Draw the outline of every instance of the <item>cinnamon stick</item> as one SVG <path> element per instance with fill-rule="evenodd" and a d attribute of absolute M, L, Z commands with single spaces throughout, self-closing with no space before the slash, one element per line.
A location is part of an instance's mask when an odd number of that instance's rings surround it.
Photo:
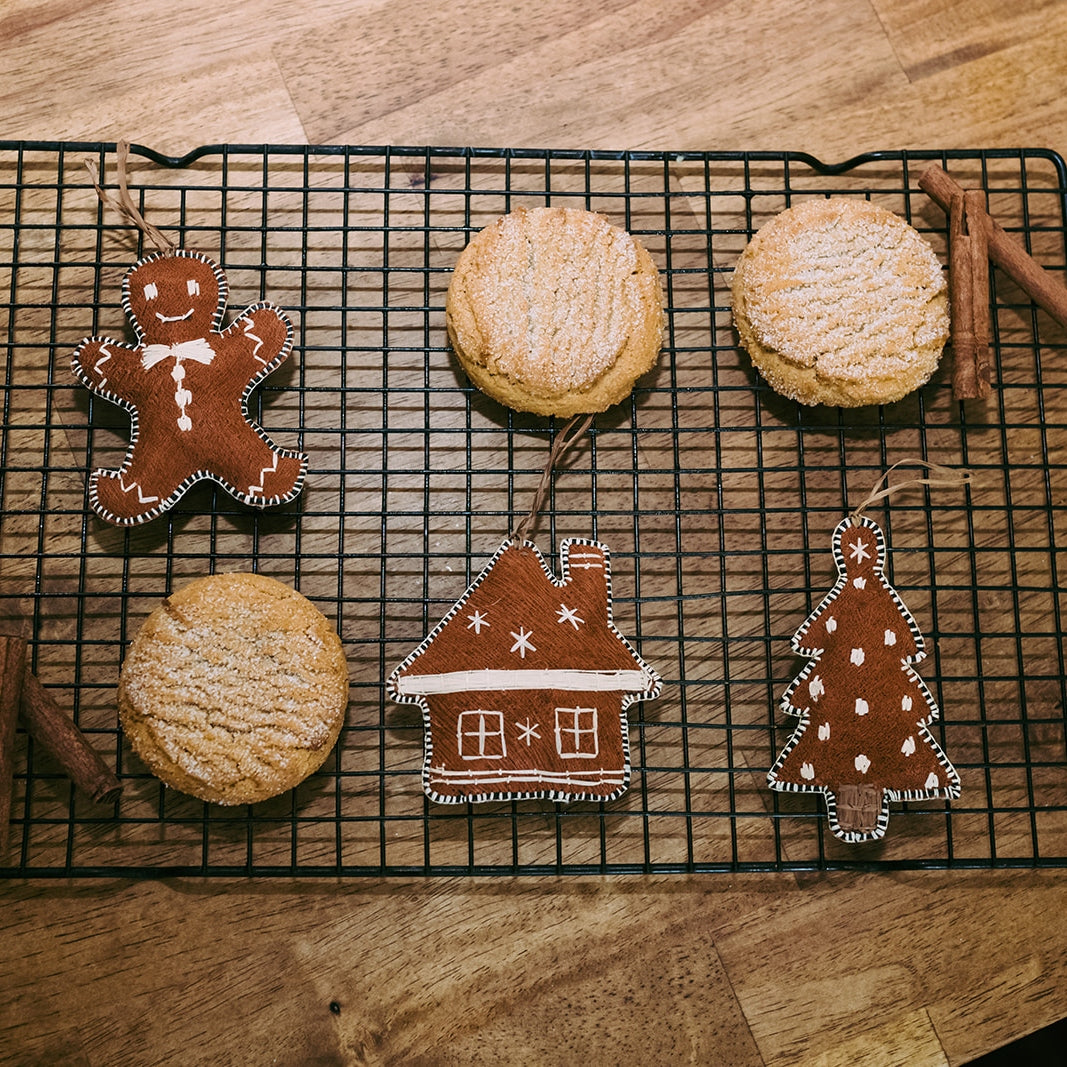
<path fill-rule="evenodd" d="M 978 385 L 976 369 L 976 342 L 974 330 L 973 254 L 970 239 L 966 232 L 964 221 L 964 198 L 962 192 L 952 196 L 949 208 L 949 283 L 951 338 L 953 353 L 953 395 L 955 399 L 978 397 Z"/>
<path fill-rule="evenodd" d="M 1020 286 L 1030 297 L 1062 326 L 1067 327 L 1067 287 L 1052 274 L 1040 266 L 1011 235 L 987 214 L 986 232 L 989 258 Z M 951 209 L 952 195 L 964 193 L 964 189 L 938 165 L 933 163 L 918 178 L 918 185 L 948 214 Z"/>
<path fill-rule="evenodd" d="M 92 747 L 70 717 L 62 710 L 49 692 L 30 671 L 26 671 L 23 680 L 21 702 L 22 719 L 28 732 L 56 761 L 77 788 L 97 803 L 111 803 L 117 799 L 122 789 L 121 783 Z"/>
<path fill-rule="evenodd" d="M 988 284 L 987 216 L 984 209 L 983 194 L 976 189 L 952 195 L 949 212 L 950 260 L 949 281 L 953 359 L 953 395 L 955 399 L 986 398 L 990 393 L 991 371 Z"/>
<path fill-rule="evenodd" d="M 986 210 L 984 193 L 980 190 L 967 190 L 964 194 L 964 222 L 971 248 L 971 259 L 973 306 L 973 329 L 975 340 L 975 363 L 979 398 L 986 398 L 991 390 L 992 368 L 989 281 L 989 232 L 991 219 Z"/>
<path fill-rule="evenodd" d="M 0 635 L 0 855 L 7 849 L 14 777 L 14 755 L 16 724 L 25 670 L 26 642 L 22 637 Z"/>

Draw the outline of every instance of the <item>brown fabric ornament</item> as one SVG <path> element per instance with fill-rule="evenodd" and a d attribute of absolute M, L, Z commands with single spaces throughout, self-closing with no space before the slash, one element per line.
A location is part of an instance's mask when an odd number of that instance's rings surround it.
<path fill-rule="evenodd" d="M 912 666 L 926 656 L 923 637 L 908 609 L 884 576 L 885 542 L 881 528 L 869 518 L 852 515 L 842 521 L 833 532 L 832 547 L 839 574 L 836 585 L 792 637 L 792 648 L 811 660 L 789 686 L 781 699 L 782 709 L 801 720 L 767 776 L 772 790 L 823 793 L 832 833 L 849 843 L 881 839 L 888 825 L 890 801 L 959 797 L 960 777 L 926 728 L 940 714 L 931 693 Z"/>
<path fill-rule="evenodd" d="M 182 249 L 151 254 L 130 268 L 123 281 L 122 303 L 136 336 L 136 345 L 96 336 L 82 341 L 72 357 L 73 374 L 91 391 L 131 412 L 131 442 L 121 469 L 95 469 L 89 479 L 89 502 L 102 519 L 120 526 L 143 523 L 171 509 L 189 487 L 203 479 L 216 480 L 241 502 L 260 509 L 286 502 L 299 495 L 306 472 L 307 458 L 301 453 L 278 448 L 248 414 L 247 402 L 252 390 L 290 355 L 293 338 L 292 324 L 280 309 L 265 301 L 247 307 L 226 329 L 221 329 L 227 299 L 227 281 L 221 269 L 205 255 Z"/>
<path fill-rule="evenodd" d="M 533 542 L 508 539 L 455 606 L 389 677 L 388 690 L 392 699 L 421 706 L 425 730 L 423 789 L 430 800 L 449 803 L 541 798 L 563 801 L 614 799 L 626 790 L 631 775 L 626 710 L 633 701 L 654 698 L 660 691 L 660 678 L 633 649 L 612 622 L 609 552 L 594 540 L 570 539 L 561 544 L 561 578 L 553 577 Z"/>

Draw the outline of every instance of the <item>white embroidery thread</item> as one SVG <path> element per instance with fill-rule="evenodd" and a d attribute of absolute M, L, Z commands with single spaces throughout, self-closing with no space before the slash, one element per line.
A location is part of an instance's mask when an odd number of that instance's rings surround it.
<path fill-rule="evenodd" d="M 176 360 L 170 374 L 176 385 L 174 399 L 179 411 L 177 425 L 181 431 L 186 432 L 192 429 L 192 421 L 186 410 L 192 401 L 192 392 L 183 386 L 186 374 L 183 364 L 184 360 L 192 360 L 206 366 L 212 363 L 215 353 L 206 338 L 197 338 L 173 345 L 153 344 L 145 346 L 141 359 L 142 367 L 146 372 L 151 370 L 159 363 L 172 356 Z"/>

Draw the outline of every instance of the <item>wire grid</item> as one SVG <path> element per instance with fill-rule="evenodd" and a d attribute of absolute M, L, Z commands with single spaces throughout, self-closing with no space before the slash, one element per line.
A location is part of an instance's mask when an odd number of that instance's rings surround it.
<path fill-rule="evenodd" d="M 0 143 L 0 333 L 4 338 L 0 614 L 31 639 L 32 666 L 125 784 L 114 807 L 93 807 L 19 730 L 11 845 L 0 873 L 9 875 L 333 875 L 799 871 L 845 868 L 1067 866 L 1067 771 L 1062 590 L 1067 379 L 1064 333 L 998 271 L 992 279 L 998 386 L 987 404 L 953 402 L 946 365 L 925 388 L 887 408 L 805 409 L 770 392 L 739 349 L 730 323 L 728 275 L 756 228 L 794 201 L 827 193 L 870 198 L 909 219 L 947 262 L 946 220 L 915 183 L 932 158 L 964 184 L 986 187 L 992 212 L 1048 269 L 1064 270 L 1064 164 L 1046 151 L 876 153 L 831 167 L 799 154 L 666 154 L 392 148 L 212 147 L 176 160 L 135 148 L 130 188 L 150 222 L 218 260 L 230 279 L 231 314 L 264 297 L 286 308 L 298 326 L 293 358 L 253 394 L 253 414 L 277 443 L 309 453 L 311 473 L 301 497 L 279 510 L 252 513 L 203 482 L 164 517 L 133 530 L 106 526 L 87 509 L 86 471 L 120 464 L 128 441 L 129 417 L 73 382 L 69 356 L 83 336 L 126 334 L 119 298 L 122 274 L 147 248 L 94 194 L 84 159 L 111 173 L 113 145 Z M 453 263 L 472 233 L 513 207 L 551 203 L 596 209 L 641 238 L 663 271 L 669 327 L 662 360 L 627 401 L 601 416 L 558 473 L 534 536 L 551 562 L 563 537 L 596 536 L 612 549 L 615 622 L 665 679 L 662 696 L 629 709 L 633 770 L 629 791 L 611 804 L 529 801 L 453 807 L 430 804 L 421 794 L 422 726 L 416 709 L 388 701 L 383 680 L 458 599 L 529 505 L 557 423 L 510 412 L 471 388 L 447 349 L 442 306 Z M 322 769 L 292 793 L 245 809 L 222 809 L 162 788 L 121 738 L 114 693 L 127 642 L 169 591 L 209 571 L 255 570 L 294 585 L 335 621 L 350 660 L 351 703 L 340 741 Z M 788 640 L 836 578 L 828 540 L 835 525 L 892 463 L 921 458 L 977 471 L 977 488 L 903 491 L 869 514 L 883 525 L 891 549 L 887 573 L 929 640 L 921 672 L 944 712 L 932 731 L 962 775 L 960 800 L 895 804 L 884 842 L 846 846 L 829 834 L 819 798 L 770 793 L 765 774 L 795 725 L 777 701 L 802 666 Z"/>

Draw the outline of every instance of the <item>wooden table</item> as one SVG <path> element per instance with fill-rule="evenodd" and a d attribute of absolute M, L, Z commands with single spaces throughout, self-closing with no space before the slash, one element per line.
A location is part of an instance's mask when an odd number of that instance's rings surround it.
<path fill-rule="evenodd" d="M 802 875 L 631 876 L 560 879 L 31 881 L 1 885 L 0 1040 L 5 1062 L 138 1063 L 552 1063 L 637 1061 L 754 1064 L 958 1064 L 1067 1015 L 1067 884 L 1062 871 L 1015 870 Z M 603 0 L 594 6 L 547 0 L 537 5 L 495 5 L 487 0 L 294 3 L 248 0 L 230 4 L 7 2 L 0 13 L 0 136 L 10 139 L 131 140 L 174 155 L 204 143 L 450 144 L 670 150 L 799 149 L 833 161 L 878 148 L 1067 147 L 1067 4 L 969 4 L 932 0 L 813 3 Z"/>

